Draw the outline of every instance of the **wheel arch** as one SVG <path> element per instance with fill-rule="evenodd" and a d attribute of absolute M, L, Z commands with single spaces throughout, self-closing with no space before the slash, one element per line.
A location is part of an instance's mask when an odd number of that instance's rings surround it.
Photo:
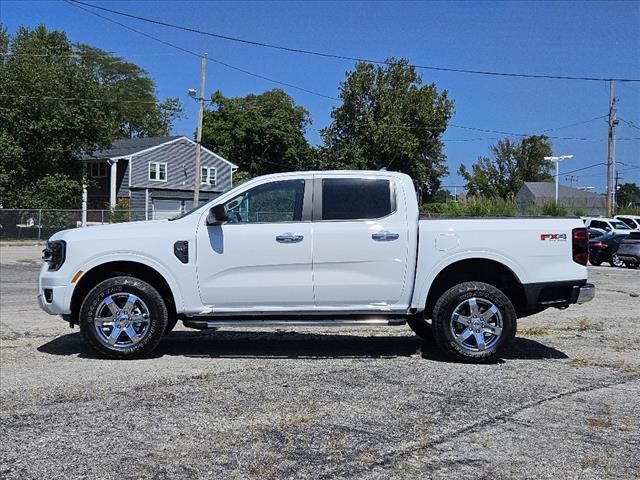
<path fill-rule="evenodd" d="M 70 304 L 71 315 L 69 320 L 74 324 L 78 324 L 78 315 L 82 302 L 91 289 L 106 279 L 121 275 L 132 276 L 144 281 L 154 287 L 166 301 L 167 308 L 170 316 L 175 316 L 182 303 L 182 299 L 176 287 L 171 285 L 171 281 L 156 268 L 142 262 L 133 260 L 116 260 L 112 259 L 93 266 L 82 274 L 71 295 Z"/>
<path fill-rule="evenodd" d="M 509 299 L 513 305 L 519 317 L 526 315 L 526 296 L 524 288 L 518 276 L 514 271 L 503 263 L 495 260 L 484 258 L 469 258 L 456 261 L 448 265 L 437 274 L 429 286 L 425 304 L 425 316 L 430 318 L 435 303 L 442 294 L 450 288 L 463 282 L 476 281 L 487 283 L 501 290 Z"/>

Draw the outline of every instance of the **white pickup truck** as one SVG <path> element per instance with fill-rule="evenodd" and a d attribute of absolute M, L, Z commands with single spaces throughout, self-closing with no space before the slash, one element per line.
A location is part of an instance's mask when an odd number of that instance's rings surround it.
<path fill-rule="evenodd" d="M 516 319 L 552 307 L 562 308 L 591 300 L 596 290 L 587 281 L 588 235 L 580 218 L 421 218 L 412 179 L 404 174 L 382 171 L 286 172 L 257 178 L 226 192 L 213 201 L 175 219 L 78 228 L 55 233 L 48 242 L 39 279 L 39 303 L 47 313 L 61 315 L 72 325 L 79 325 L 84 341 L 99 354 L 114 358 L 134 358 L 148 355 L 180 319 L 188 328 L 205 329 L 232 326 L 383 326 L 408 324 L 421 337 L 431 333 L 437 345 L 449 356 L 477 362 L 495 356 L 516 334 Z"/>

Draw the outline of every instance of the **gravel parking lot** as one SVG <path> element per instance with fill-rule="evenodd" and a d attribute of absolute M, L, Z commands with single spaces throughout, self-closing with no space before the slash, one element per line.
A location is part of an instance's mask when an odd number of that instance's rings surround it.
<path fill-rule="evenodd" d="M 598 288 L 595 301 L 563 311 L 552 309 L 520 321 L 517 340 L 500 361 L 485 366 L 444 362 L 429 343 L 423 344 L 405 327 L 366 329 L 237 329 L 203 333 L 180 328 L 168 335 L 152 359 L 129 361 L 99 360 L 83 348 L 78 330 L 38 310 L 36 298 L 40 246 L 4 247 L 0 247 L 1 267 L 0 312 L 0 478 L 135 479 L 394 478 L 639 478 L 640 466 L 640 270 L 589 267 L 590 279 Z"/>

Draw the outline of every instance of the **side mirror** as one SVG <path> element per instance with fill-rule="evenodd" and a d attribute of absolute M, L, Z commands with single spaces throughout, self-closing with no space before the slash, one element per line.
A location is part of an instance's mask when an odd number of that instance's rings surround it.
<path fill-rule="evenodd" d="M 221 205 L 216 205 L 211 208 L 209 214 L 207 218 L 207 226 L 214 226 L 221 225 L 225 223 L 229 220 L 225 210 L 224 206 L 220 204 Z"/>

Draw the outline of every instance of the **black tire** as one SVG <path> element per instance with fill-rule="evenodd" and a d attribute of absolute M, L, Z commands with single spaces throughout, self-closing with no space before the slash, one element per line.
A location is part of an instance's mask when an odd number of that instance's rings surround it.
<path fill-rule="evenodd" d="M 175 327 L 177 325 L 178 319 L 177 315 L 173 314 L 174 315 L 170 315 L 164 333 L 165 336 L 169 334 Z"/>
<path fill-rule="evenodd" d="M 617 254 L 614 253 L 610 259 L 609 262 L 611 266 L 616 267 L 624 267 L 624 262 L 619 258 Z"/>
<path fill-rule="evenodd" d="M 432 325 L 425 320 L 424 315 L 413 315 L 407 318 L 407 323 L 416 335 L 422 338 L 422 339 L 429 340 L 433 338 L 432 329 Z"/>
<path fill-rule="evenodd" d="M 433 310 L 433 336 L 436 344 L 444 354 L 453 359 L 475 362 L 482 362 L 490 360 L 497 356 L 503 348 L 511 343 L 514 339 L 517 327 L 517 318 L 515 310 L 511 302 L 503 292 L 491 285 L 480 282 L 467 282 L 455 286 L 446 291 L 437 301 Z M 463 312 L 465 308 L 469 308 L 469 315 L 460 315 L 456 317 L 470 321 L 466 326 L 454 319 L 454 313 Z M 476 305 L 476 311 L 475 316 L 470 309 L 472 303 Z M 489 305 L 493 305 L 498 313 L 491 311 Z M 501 323 L 501 330 L 498 334 L 497 328 Z M 486 319 L 481 318 L 488 311 Z M 466 340 L 461 340 L 468 333 Z M 460 329 L 459 334 L 453 332 Z M 493 330 L 492 334 L 487 330 Z"/>
<path fill-rule="evenodd" d="M 594 256 L 589 259 L 589 261 L 590 263 L 595 266 L 600 266 L 602 262 L 602 261 L 599 256 Z"/>
<path fill-rule="evenodd" d="M 129 276 L 119 276 L 105 280 L 94 287 L 85 298 L 79 311 L 79 324 L 81 333 L 87 345 L 101 356 L 116 359 L 130 359 L 143 357 L 149 355 L 161 341 L 168 324 L 168 312 L 163 299 L 154 287 L 139 279 Z M 100 318 L 106 319 L 99 326 L 95 326 Z M 110 337 L 115 337 L 114 344 L 109 343 Z M 127 309 L 131 299 L 135 299 L 132 305 Z M 128 332 L 134 332 L 133 337 Z M 126 315 L 121 313 L 127 311 Z"/>

